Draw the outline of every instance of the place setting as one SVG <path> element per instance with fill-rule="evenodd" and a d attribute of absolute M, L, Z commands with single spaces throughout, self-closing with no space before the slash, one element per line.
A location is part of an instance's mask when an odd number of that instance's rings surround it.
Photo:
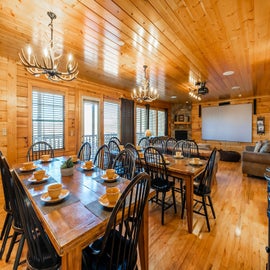
<path fill-rule="evenodd" d="M 79 168 L 80 169 L 83 171 L 90 171 L 94 169 L 95 168 L 96 168 L 95 164 L 94 166 L 92 160 L 88 160 L 90 161 L 85 161 L 84 164 L 83 162 Z"/>
<path fill-rule="evenodd" d="M 33 197 L 42 210 L 45 214 L 76 202 L 80 200 L 79 199 L 71 193 L 68 189 L 63 187 L 64 186 L 60 183 L 53 183 L 47 186 L 47 191 L 41 194 L 42 195 L 39 194 Z"/>
<path fill-rule="evenodd" d="M 100 196 L 99 199 L 92 202 L 85 206 L 88 210 L 89 210 L 96 216 L 102 220 L 109 218 L 110 215 L 112 210 L 116 204 L 121 195 L 120 189 L 117 187 L 107 187 L 106 189 L 106 193 Z"/>
<path fill-rule="evenodd" d="M 189 161 L 189 165 L 194 166 L 202 166 L 203 164 L 203 162 L 199 159 L 201 158 L 191 158 Z"/>
<path fill-rule="evenodd" d="M 184 157 L 180 151 L 175 152 L 175 155 L 173 157 L 173 158 L 178 159 L 183 159 Z"/>
<path fill-rule="evenodd" d="M 23 166 L 19 168 L 18 173 L 28 173 L 34 171 L 39 167 L 33 163 L 35 162 L 26 162 L 22 164 L 24 165 Z"/>
<path fill-rule="evenodd" d="M 45 170 L 41 169 L 41 170 L 34 171 L 31 177 L 26 180 L 32 184 L 40 184 L 46 182 L 50 177 L 51 176 L 47 175 Z"/>

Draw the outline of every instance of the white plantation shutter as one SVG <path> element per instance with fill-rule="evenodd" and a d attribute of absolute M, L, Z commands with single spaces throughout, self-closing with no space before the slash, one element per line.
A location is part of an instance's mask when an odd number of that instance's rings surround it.
<path fill-rule="evenodd" d="M 165 134 L 165 111 L 158 110 L 157 112 L 158 112 L 157 128 L 157 135 L 160 136 L 164 136 Z"/>
<path fill-rule="evenodd" d="M 119 138 L 120 140 L 120 107 L 119 103 L 109 102 L 104 102 L 104 143 L 107 144 L 112 136 L 115 136 Z"/>
<path fill-rule="evenodd" d="M 32 143 L 39 141 L 45 141 L 49 143 L 54 149 L 60 149 L 64 148 L 64 96 L 57 94 L 53 94 L 41 91 L 35 91 L 35 89 L 32 93 Z"/>
<path fill-rule="evenodd" d="M 136 109 L 136 144 L 138 144 L 139 140 L 143 137 L 145 136 L 145 132 L 147 128 L 146 123 L 146 109 L 145 107 L 141 107 L 137 106 Z"/>
<path fill-rule="evenodd" d="M 157 136 L 157 111 L 153 109 L 150 109 L 149 114 L 149 128 L 152 134 L 152 136 Z"/>

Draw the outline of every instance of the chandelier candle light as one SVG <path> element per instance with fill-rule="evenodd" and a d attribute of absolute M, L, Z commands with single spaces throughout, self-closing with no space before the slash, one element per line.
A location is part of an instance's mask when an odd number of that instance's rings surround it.
<path fill-rule="evenodd" d="M 141 103 L 142 102 L 151 102 L 159 98 L 159 93 L 158 95 L 157 90 L 152 87 L 150 88 L 149 80 L 147 79 L 146 72 L 147 66 L 145 65 L 143 66 L 144 70 L 144 79 L 142 83 L 142 86 L 139 87 L 139 89 L 134 89 L 131 95 L 132 98 L 137 101 Z"/>
<path fill-rule="evenodd" d="M 19 55 L 21 61 L 24 66 L 29 73 L 37 77 L 43 74 L 50 80 L 55 81 L 61 81 L 59 80 L 67 81 L 71 81 L 75 79 L 79 73 L 78 68 L 78 64 L 73 61 L 71 53 L 68 57 L 68 60 L 66 66 L 66 71 L 58 71 L 59 60 L 63 54 L 58 53 L 55 46 L 53 36 L 53 20 L 56 19 L 56 15 L 52 12 L 47 12 L 48 16 L 50 17 L 51 21 L 49 25 L 51 33 L 50 41 L 47 48 L 44 49 L 44 54 L 40 62 L 38 59 L 32 52 L 31 48 L 29 47 L 26 55 L 22 49 Z"/>

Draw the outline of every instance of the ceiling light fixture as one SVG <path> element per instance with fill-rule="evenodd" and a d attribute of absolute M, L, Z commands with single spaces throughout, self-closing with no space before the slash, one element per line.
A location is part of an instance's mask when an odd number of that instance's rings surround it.
<path fill-rule="evenodd" d="M 144 78 L 142 82 L 142 87 L 141 85 L 138 89 L 134 88 L 133 93 L 132 91 L 131 97 L 138 102 L 151 102 L 159 98 L 159 93 L 158 95 L 157 89 L 155 89 L 152 87 L 150 87 L 149 81 L 147 78 L 146 73 L 147 65 L 145 65 L 143 66 L 144 70 Z"/>
<path fill-rule="evenodd" d="M 223 73 L 224 76 L 229 76 L 234 74 L 234 71 L 226 71 L 224 72 Z"/>
<path fill-rule="evenodd" d="M 26 55 L 22 49 L 19 55 L 21 61 L 24 66 L 29 73 L 37 77 L 43 74 L 50 80 L 55 81 L 61 81 L 59 80 L 67 81 L 71 81 L 75 79 L 79 73 L 78 68 L 78 64 L 74 62 L 71 54 L 69 54 L 67 63 L 66 64 L 66 71 L 59 71 L 58 68 L 62 54 L 57 51 L 54 41 L 53 36 L 53 20 L 56 19 L 56 15 L 52 12 L 47 12 L 48 16 L 50 17 L 51 21 L 49 25 L 51 33 L 50 40 L 48 46 L 44 49 L 44 53 L 40 61 L 36 56 L 32 54 L 31 48 L 29 47 Z"/>
<path fill-rule="evenodd" d="M 197 89 L 193 89 L 189 88 L 189 95 L 193 98 L 199 100 L 197 101 L 201 101 L 201 97 L 199 95 L 197 91 Z"/>

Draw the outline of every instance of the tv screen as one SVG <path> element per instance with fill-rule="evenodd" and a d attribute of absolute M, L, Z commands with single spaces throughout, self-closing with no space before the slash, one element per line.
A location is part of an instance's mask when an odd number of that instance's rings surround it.
<path fill-rule="evenodd" d="M 238 142 L 252 142 L 252 104 L 250 103 L 248 104 L 226 105 L 220 106 L 206 107 L 202 107 L 202 139 L 205 140 L 231 141 Z"/>

